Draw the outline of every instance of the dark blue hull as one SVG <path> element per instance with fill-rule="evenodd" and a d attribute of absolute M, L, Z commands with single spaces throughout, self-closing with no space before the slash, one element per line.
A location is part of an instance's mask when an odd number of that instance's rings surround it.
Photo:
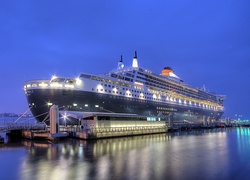
<path fill-rule="evenodd" d="M 143 100 L 135 98 L 121 96 L 115 95 L 81 91 L 72 90 L 56 89 L 33 89 L 31 90 L 27 90 L 26 95 L 28 103 L 31 108 L 31 111 L 38 121 L 42 121 L 49 118 L 48 114 L 50 106 L 48 102 L 59 106 L 59 110 L 82 111 L 87 112 L 103 112 L 122 113 L 137 114 L 141 116 L 153 117 L 162 116 L 166 116 L 172 113 L 175 121 L 184 121 L 195 122 L 202 121 L 204 116 L 210 116 L 212 120 L 218 120 L 222 116 L 223 112 L 211 110 L 188 106 L 161 102 L 155 101 Z M 76 124 L 79 122 L 72 122 L 72 124 Z"/>

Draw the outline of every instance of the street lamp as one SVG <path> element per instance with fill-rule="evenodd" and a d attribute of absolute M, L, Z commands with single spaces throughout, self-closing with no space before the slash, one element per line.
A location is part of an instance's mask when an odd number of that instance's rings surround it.
<path fill-rule="evenodd" d="M 66 128 L 66 125 L 67 115 L 65 114 L 64 113 L 63 117 L 65 125 Z"/>

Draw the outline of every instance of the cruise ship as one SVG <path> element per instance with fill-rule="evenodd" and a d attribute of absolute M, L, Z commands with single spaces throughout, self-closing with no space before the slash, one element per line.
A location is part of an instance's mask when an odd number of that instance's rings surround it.
<path fill-rule="evenodd" d="M 139 67 L 136 51 L 130 67 L 125 67 L 123 61 L 122 56 L 118 63 L 118 67 L 106 74 L 96 75 L 85 73 L 80 74 L 77 78 L 59 77 L 55 77 L 45 80 L 29 80 L 24 83 L 24 90 L 30 110 L 34 116 L 39 121 L 46 121 L 49 117 L 49 110 L 52 105 L 57 105 L 60 111 L 94 112 L 113 113 L 132 114 L 137 116 L 146 121 L 156 121 L 165 119 L 170 115 L 174 116 L 174 121 L 191 123 L 196 122 L 202 122 L 205 116 L 212 121 L 217 121 L 222 115 L 224 111 L 223 102 L 225 96 L 209 92 L 204 89 L 195 88 L 187 84 L 175 74 L 171 67 L 164 67 L 160 73 L 155 73 L 145 68 Z"/>

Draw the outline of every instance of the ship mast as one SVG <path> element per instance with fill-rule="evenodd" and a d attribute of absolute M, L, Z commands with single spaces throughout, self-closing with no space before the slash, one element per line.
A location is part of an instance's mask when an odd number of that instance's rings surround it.
<path fill-rule="evenodd" d="M 119 70 L 123 68 L 124 66 L 122 56 L 122 54 L 119 62 L 118 61 L 118 65 L 117 69 Z"/>
<path fill-rule="evenodd" d="M 132 66 L 132 67 L 137 68 L 138 68 L 138 61 L 137 56 L 137 52 L 135 50 L 135 55 L 133 59 Z"/>

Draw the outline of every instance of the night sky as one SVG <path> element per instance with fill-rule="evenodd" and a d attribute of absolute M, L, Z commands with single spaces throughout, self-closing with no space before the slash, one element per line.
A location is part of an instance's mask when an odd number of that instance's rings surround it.
<path fill-rule="evenodd" d="M 201 89 L 204 84 L 207 90 L 228 96 L 224 103 L 225 109 L 224 117 L 235 118 L 235 114 L 242 115 L 244 119 L 250 119 L 250 79 L 250 0 L 211 0 L 207 1 L 195 0 L 135 0 L 131 1 L 111 0 L 20 0 L 0 1 L 0 79 L 1 89 L 0 112 L 24 113 L 28 108 L 23 89 L 24 80 L 37 79 L 50 79 L 52 75 L 75 77 L 82 72 L 97 74 L 108 72 L 116 67 L 122 54 L 125 66 L 131 66 L 135 49 L 138 54 L 139 66 L 160 74 L 161 70 L 166 66 L 172 67 L 177 75 L 183 79 L 185 83 Z"/>

